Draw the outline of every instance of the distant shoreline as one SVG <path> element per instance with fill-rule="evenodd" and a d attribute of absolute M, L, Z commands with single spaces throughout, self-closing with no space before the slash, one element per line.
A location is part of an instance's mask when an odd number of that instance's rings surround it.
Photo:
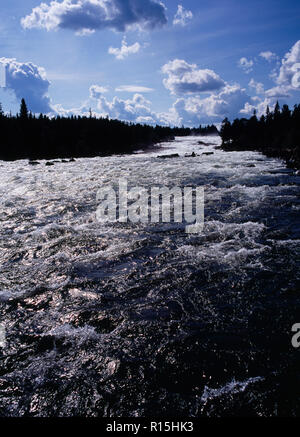
<path fill-rule="evenodd" d="M 261 152 L 266 156 L 281 159 L 286 162 L 287 167 L 300 170 L 300 105 L 295 105 L 293 110 L 289 109 L 288 105 L 284 105 L 280 108 L 278 101 L 273 112 L 267 106 L 266 115 L 262 115 L 258 120 L 255 110 L 251 119 L 241 118 L 243 119 L 236 119 L 231 123 L 226 117 L 223 121 L 220 134 L 222 139 L 222 148 L 226 151 L 244 151 L 249 150 Z"/>
<path fill-rule="evenodd" d="M 1 133 L 0 144 L 0 160 L 11 161 L 26 159 L 30 161 L 45 160 L 68 160 L 76 158 L 106 156 L 130 154 L 142 149 L 151 149 L 156 144 L 172 140 L 177 136 L 219 134 L 215 125 L 194 128 L 176 127 L 143 124 L 139 123 L 136 124 L 113 119 L 78 116 L 65 117 L 59 116 L 52 118 L 42 114 L 37 117 L 28 111 L 26 103 L 22 98 L 20 113 L 14 116 L 4 114 L 0 107 L 0 129 Z"/>

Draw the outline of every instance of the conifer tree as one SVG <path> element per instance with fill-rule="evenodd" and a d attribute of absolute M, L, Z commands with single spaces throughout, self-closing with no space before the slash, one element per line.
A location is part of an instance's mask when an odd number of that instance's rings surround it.
<path fill-rule="evenodd" d="M 20 108 L 20 118 L 24 120 L 27 119 L 28 119 L 28 109 L 24 98 L 22 98 Z"/>

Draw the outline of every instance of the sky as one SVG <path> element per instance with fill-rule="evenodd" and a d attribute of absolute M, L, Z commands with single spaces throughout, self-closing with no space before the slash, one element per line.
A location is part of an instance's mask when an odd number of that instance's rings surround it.
<path fill-rule="evenodd" d="M 168 125 L 196 126 L 211 123 L 220 123 L 224 118 L 249 117 L 255 109 L 260 116 L 276 103 L 293 105 L 300 102 L 300 0 L 162 0 L 25 0 L 11 0 L 0 3 L 0 100 L 5 111 L 15 113 L 19 110 L 20 100 L 24 97 L 30 110 L 37 114 L 42 112 L 51 115 L 89 114 L 90 108 L 95 116 L 106 116 L 133 122 Z"/>

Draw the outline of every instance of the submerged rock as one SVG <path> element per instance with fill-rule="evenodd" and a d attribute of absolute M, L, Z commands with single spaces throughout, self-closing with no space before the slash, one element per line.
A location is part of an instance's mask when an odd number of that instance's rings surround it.
<path fill-rule="evenodd" d="M 178 154 L 171 154 L 169 155 L 161 155 L 157 157 L 161 159 L 167 159 L 178 158 L 181 156 Z"/>
<path fill-rule="evenodd" d="M 217 146 L 217 144 L 215 143 L 208 142 L 198 141 L 199 146 L 200 145 L 207 146 Z"/>
<path fill-rule="evenodd" d="M 191 155 L 187 154 L 184 156 L 188 158 L 191 157 L 196 157 L 200 155 L 197 155 L 194 151 Z"/>

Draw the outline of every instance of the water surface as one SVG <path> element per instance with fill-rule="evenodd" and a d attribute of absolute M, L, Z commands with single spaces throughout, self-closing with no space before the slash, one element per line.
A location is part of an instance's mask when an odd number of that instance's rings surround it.
<path fill-rule="evenodd" d="M 299 177 L 279 160 L 269 159 L 256 152 L 224 152 L 216 147 L 221 141 L 216 137 L 206 138 L 186 137 L 161 145 L 165 149 L 130 156 L 87 159 L 46 167 L 45 162 L 33 167 L 26 161 L 0 162 L 0 247 L 0 321 L 6 327 L 7 345 L 0 353 L 0 414 L 4 416 L 143 416 L 300 415 L 299 351 L 291 347 L 292 325 L 300 322 L 299 299 Z M 205 226 L 202 234 L 186 235 L 184 224 L 99 224 L 96 220 L 96 193 L 102 184 L 117 184 L 119 177 L 127 178 L 130 186 L 205 186 Z M 179 153 L 180 158 L 160 159 L 158 155 Z M 184 157 L 194 151 L 199 157 Z M 209 142 L 209 146 L 199 145 L 198 141 Z"/>

